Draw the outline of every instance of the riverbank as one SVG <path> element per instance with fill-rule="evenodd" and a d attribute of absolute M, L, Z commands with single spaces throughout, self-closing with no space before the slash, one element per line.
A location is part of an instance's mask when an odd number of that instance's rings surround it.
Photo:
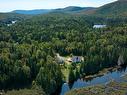
<path fill-rule="evenodd" d="M 106 68 L 98 72 L 97 74 L 85 76 L 83 79 L 87 80 L 92 79 L 98 77 L 100 77 L 110 72 L 112 72 L 117 70 L 122 67 L 118 66 L 115 66 L 115 67 Z"/>
<path fill-rule="evenodd" d="M 103 86 L 104 84 L 104 86 L 110 83 L 110 81 L 116 81 L 116 83 L 119 82 L 121 83 L 121 80 L 125 82 L 127 82 L 127 68 L 125 67 L 115 66 L 117 67 L 106 68 L 99 72 L 99 73 L 92 75 L 87 76 L 83 78 L 79 78 L 78 80 L 74 81 L 74 84 L 73 84 L 71 89 L 67 89 L 69 88 L 69 84 L 68 83 L 64 84 L 63 84 L 61 92 L 61 95 L 65 95 L 65 93 L 68 93 L 76 89 L 81 89 L 85 88 L 83 89 L 90 87 L 95 87 L 99 85 Z M 83 94 L 74 94 L 75 95 L 85 95 Z M 92 95 L 90 94 L 85 94 L 87 95 Z M 72 94 L 70 94 L 70 95 L 74 95 Z M 102 95 L 104 94 L 99 94 Z M 113 95 L 115 95 L 114 93 Z M 121 95 L 120 93 L 119 95 Z"/>
<path fill-rule="evenodd" d="M 97 73 L 98 74 L 88 75 L 83 77 L 82 75 L 82 79 L 84 80 L 89 80 L 93 79 L 97 77 L 100 77 L 110 72 L 116 71 L 117 70 L 121 68 L 120 66 L 113 66 L 115 67 L 105 68 Z M 63 74 L 64 76 L 64 80 L 65 78 L 66 83 L 68 83 L 68 78 L 70 65 L 66 65 L 66 69 L 62 69 Z M 80 65 L 79 63 L 77 66 L 78 70 L 80 66 Z"/>
<path fill-rule="evenodd" d="M 127 74 L 122 77 L 121 78 L 122 81 L 121 82 L 111 81 L 106 83 L 102 85 L 98 85 L 86 87 L 78 89 L 74 89 L 66 93 L 66 95 L 126 95 L 127 93 Z"/>

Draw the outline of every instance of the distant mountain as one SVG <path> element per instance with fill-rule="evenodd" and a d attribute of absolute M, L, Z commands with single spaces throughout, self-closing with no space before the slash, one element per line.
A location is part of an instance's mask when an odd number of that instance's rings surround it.
<path fill-rule="evenodd" d="M 30 15 L 36 15 L 40 14 L 55 13 L 66 13 L 81 14 L 91 16 L 99 16 L 104 17 L 102 16 L 115 17 L 120 16 L 124 17 L 122 16 L 127 16 L 127 0 L 119 0 L 117 1 L 116 1 L 112 3 L 107 4 L 103 6 L 97 8 L 91 7 L 84 7 L 70 6 L 65 8 L 51 9 L 46 9 L 30 10 L 17 10 L 10 12 L 13 13 L 21 14 Z"/>
<path fill-rule="evenodd" d="M 119 0 L 117 1 L 116 1 L 112 3 L 110 3 L 95 9 L 82 12 L 80 12 L 88 15 L 106 16 L 127 16 L 127 0 Z"/>
<path fill-rule="evenodd" d="M 45 9 L 40 9 L 36 10 L 16 10 L 11 12 L 13 13 L 22 14 L 31 15 L 44 14 L 51 12 L 53 10 Z"/>
<path fill-rule="evenodd" d="M 55 12 L 62 13 L 60 12 L 65 13 L 74 13 L 83 11 L 88 10 L 95 9 L 92 7 L 82 7 L 72 6 L 68 6 L 70 7 L 56 9 L 45 9 L 31 10 L 15 10 L 11 12 L 14 13 L 21 14 L 32 15 L 43 14 L 50 13 L 54 13 L 52 12 L 57 13 Z"/>
<path fill-rule="evenodd" d="M 127 0 L 119 0 L 117 1 L 116 1 L 112 3 L 107 4 L 103 6 L 97 8 L 89 7 L 84 7 L 70 6 L 65 8 L 53 9 L 48 9 L 32 10 L 16 10 L 11 13 L 14 13 L 32 15 L 42 14 L 53 13 L 66 13 L 81 14 L 91 16 L 99 16 L 104 17 L 102 16 L 106 17 L 104 16 L 109 17 L 115 17 L 119 16 L 120 17 L 127 16 Z"/>
<path fill-rule="evenodd" d="M 71 13 L 75 13 L 83 11 L 86 11 L 94 9 L 93 7 L 81 7 L 73 6 L 69 6 L 69 7 L 57 9 L 54 10 L 54 12 L 58 12 Z"/>

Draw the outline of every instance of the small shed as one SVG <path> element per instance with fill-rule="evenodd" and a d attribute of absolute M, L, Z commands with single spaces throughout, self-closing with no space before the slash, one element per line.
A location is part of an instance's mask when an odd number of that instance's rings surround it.
<path fill-rule="evenodd" d="M 56 54 L 56 59 L 59 64 L 63 64 L 65 62 L 65 58 L 63 57 L 58 54 Z"/>

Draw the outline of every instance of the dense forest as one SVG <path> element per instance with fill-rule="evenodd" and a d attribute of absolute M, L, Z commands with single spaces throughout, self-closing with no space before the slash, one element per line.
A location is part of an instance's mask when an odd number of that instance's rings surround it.
<path fill-rule="evenodd" d="M 52 94 L 56 92 L 61 86 L 64 81 L 64 76 L 61 70 L 61 65 L 55 60 L 56 52 L 63 56 L 73 55 L 82 56 L 84 57 L 84 62 L 82 62 L 79 69 L 77 69 L 76 65 L 72 63 L 72 68 L 70 68 L 69 78 L 69 82 L 72 82 L 78 78 L 84 76 L 96 73 L 104 68 L 112 67 L 118 65 L 118 58 L 124 60 L 124 65 L 127 64 L 127 31 L 126 18 L 108 18 L 92 17 L 88 17 L 81 15 L 72 15 L 57 13 L 50 13 L 50 14 L 34 16 L 26 19 L 16 19 L 17 21 L 16 23 L 8 27 L 3 21 L 0 26 L 0 89 L 10 90 L 13 89 L 29 88 L 33 89 L 34 88 L 41 89 L 47 94 Z M 101 29 L 93 29 L 93 24 L 106 24 L 108 27 Z"/>

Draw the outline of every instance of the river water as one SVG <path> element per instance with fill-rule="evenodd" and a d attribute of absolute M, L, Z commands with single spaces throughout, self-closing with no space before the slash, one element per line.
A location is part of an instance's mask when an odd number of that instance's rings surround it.
<path fill-rule="evenodd" d="M 109 72 L 105 74 L 102 76 L 97 77 L 86 81 L 87 80 L 79 79 L 76 81 L 74 83 L 71 89 L 69 87 L 68 83 L 64 83 L 62 86 L 61 92 L 60 95 L 65 95 L 65 93 L 71 90 L 76 88 L 80 88 L 84 87 L 91 86 L 98 84 L 104 84 L 112 80 L 114 80 L 118 82 L 122 81 L 122 77 L 121 79 L 122 76 L 127 75 L 127 68 L 121 68 L 121 69 L 111 72 Z"/>

